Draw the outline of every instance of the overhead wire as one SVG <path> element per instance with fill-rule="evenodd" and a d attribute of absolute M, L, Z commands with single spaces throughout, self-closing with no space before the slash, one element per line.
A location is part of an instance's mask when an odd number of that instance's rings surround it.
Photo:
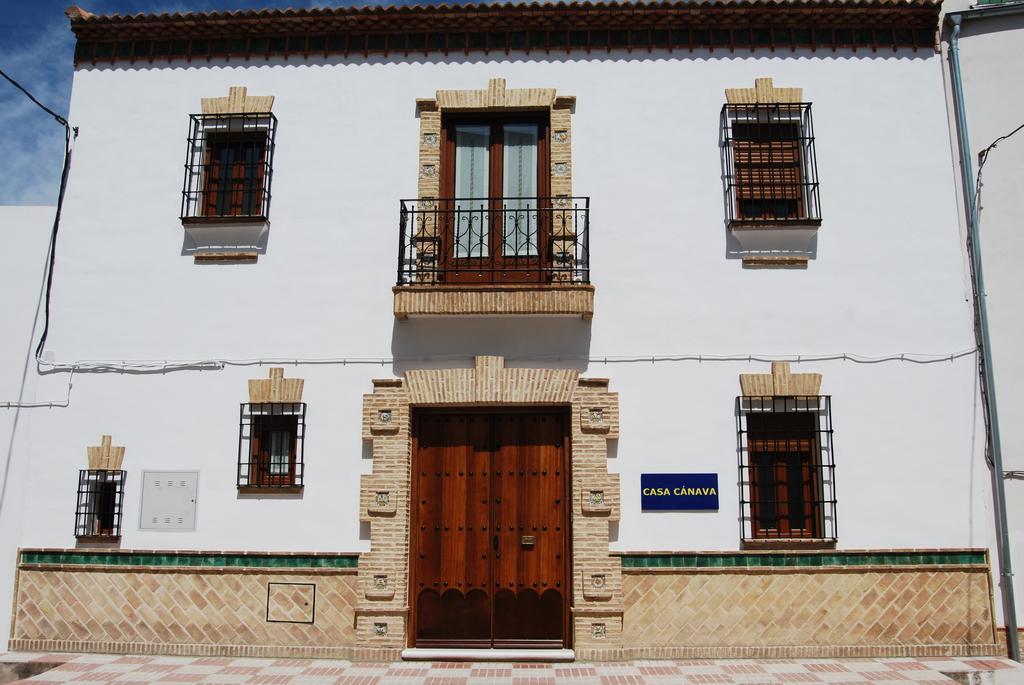
<path fill-rule="evenodd" d="M 50 309 L 56 250 L 57 238 L 70 168 L 73 145 L 73 141 L 77 139 L 79 131 L 78 127 L 72 127 L 65 118 L 43 104 L 28 90 L 0 68 L 0 75 L 23 94 L 38 107 L 52 117 L 65 129 L 65 140 L 63 162 L 56 208 L 48 249 L 44 309 L 44 324 L 40 339 L 35 351 L 36 361 L 40 360 L 50 328 Z"/>
<path fill-rule="evenodd" d="M 305 358 L 273 356 L 250 358 L 220 358 L 165 360 L 81 360 L 71 363 L 40 361 L 40 366 L 48 369 L 42 373 L 56 373 L 70 371 L 85 373 L 115 373 L 138 374 L 193 370 L 198 371 L 221 370 L 225 368 L 272 365 L 293 366 L 316 365 L 358 366 L 363 365 L 380 366 L 417 362 L 438 362 L 473 361 L 474 354 L 460 354 L 381 357 L 351 357 Z M 947 353 L 897 353 L 875 356 L 852 353 L 806 354 L 767 354 L 763 353 L 723 354 L 682 353 L 674 354 L 596 355 L 551 354 L 547 355 L 516 355 L 515 361 L 551 362 L 566 361 L 594 364 L 713 362 L 766 363 L 774 362 L 811 363 L 834 361 L 845 361 L 860 364 L 877 364 L 895 362 L 918 364 L 949 363 L 961 358 L 976 355 L 976 347 Z"/>

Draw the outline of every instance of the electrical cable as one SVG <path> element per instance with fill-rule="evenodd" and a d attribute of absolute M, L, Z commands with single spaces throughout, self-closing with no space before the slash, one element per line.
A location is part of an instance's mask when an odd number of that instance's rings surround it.
<path fill-rule="evenodd" d="M 82 360 L 72 363 L 40 361 L 40 366 L 49 368 L 40 372 L 45 374 L 62 372 L 143 374 L 193 370 L 198 371 L 222 370 L 230 366 L 240 367 L 274 365 L 288 366 L 321 365 L 356 366 L 362 365 L 383 366 L 397 363 L 471 361 L 474 355 L 464 354 L 387 357 L 345 357 L 323 358 L 267 357 L 242 359 L 152 360 Z M 570 361 L 609 365 L 634 363 L 723 362 L 764 363 L 776 362 L 807 363 L 843 361 L 859 364 L 875 364 L 897 362 L 920 364 L 951 363 L 958 359 L 976 355 L 976 347 L 954 352 L 939 354 L 913 353 L 896 353 L 874 357 L 853 353 L 811 354 L 770 354 L 754 353 L 725 355 L 711 354 L 575 355 L 570 354 L 530 355 L 515 356 L 515 361 L 535 361 L 539 362 Z"/>
<path fill-rule="evenodd" d="M 65 398 L 59 401 L 20 402 L 21 401 L 11 402 L 0 402 L 0 409 L 46 408 L 66 408 L 70 407 L 70 403 L 74 370 L 69 373 Z"/>
<path fill-rule="evenodd" d="M 1024 122 L 1010 132 L 996 139 L 978 153 L 978 171 L 974 191 L 973 204 L 975 216 L 974 221 L 979 221 L 982 208 L 981 204 L 982 182 L 983 171 L 989 155 L 1001 142 L 1011 137 L 1024 128 Z M 972 278 L 972 291 L 976 302 L 988 294 L 979 292 L 977 283 Z M 987 405 L 989 401 L 988 383 L 983 383 L 981 388 L 982 402 Z M 967 247 L 970 254 L 977 248 L 970 233 L 967 235 Z M 991 449 L 986 449 L 985 458 L 990 468 L 994 467 L 993 457 L 990 453 Z M 984 418 L 987 432 L 991 430 L 989 414 L 985 412 Z M 979 369 L 979 373 L 984 377 L 985 372 L 983 363 Z M 976 333 L 976 337 L 980 337 L 980 331 Z M 974 266 L 972 260 L 972 271 Z"/>
<path fill-rule="evenodd" d="M 72 154 L 72 142 L 77 139 L 79 127 L 71 127 L 66 119 L 41 103 L 24 87 L 0 68 L 0 75 L 26 96 L 33 103 L 56 120 L 65 130 L 65 141 L 63 162 L 58 197 L 48 250 L 48 260 L 46 272 L 46 279 L 43 330 L 34 354 L 38 363 L 40 359 L 47 339 L 50 326 L 50 308 L 55 259 L 57 237 L 69 173 Z"/>
<path fill-rule="evenodd" d="M 59 123 L 63 126 L 68 127 L 69 125 L 66 119 L 44 105 L 38 100 L 26 89 L 0 68 L 0 75 L 4 78 L 24 94 L 35 104 L 44 111 L 49 114 Z"/>
<path fill-rule="evenodd" d="M 978 171 L 975 189 L 975 205 L 978 209 L 977 210 L 980 214 L 981 208 L 980 202 L 982 185 L 982 175 L 984 166 L 987 161 L 990 152 L 996 148 L 998 144 L 1010 138 L 1021 130 L 1024 130 L 1024 122 L 1012 131 L 996 139 L 990 144 L 978 153 Z"/>

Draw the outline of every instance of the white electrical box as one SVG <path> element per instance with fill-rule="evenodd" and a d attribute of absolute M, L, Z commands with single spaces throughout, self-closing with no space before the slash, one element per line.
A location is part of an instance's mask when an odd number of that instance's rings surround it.
<path fill-rule="evenodd" d="M 141 530 L 193 531 L 196 527 L 197 492 L 199 471 L 143 471 L 143 478 L 140 523 Z"/>

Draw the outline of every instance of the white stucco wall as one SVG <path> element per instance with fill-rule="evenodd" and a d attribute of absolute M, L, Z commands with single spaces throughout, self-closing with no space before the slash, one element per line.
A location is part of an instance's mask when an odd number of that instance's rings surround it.
<path fill-rule="evenodd" d="M 1019 352 L 1024 344 L 1024 323 L 1020 315 L 1020 296 L 1024 289 L 1024 278 L 1017 257 L 1024 248 L 1024 208 L 1020 200 L 1024 179 L 1024 130 L 991 151 L 983 168 L 980 221 L 979 225 L 1003 457 L 1005 470 L 1024 471 L 1024 400 L 1019 391 L 1024 381 L 1024 361 Z M 959 46 L 972 166 L 977 179 L 979 152 L 1024 123 L 1024 81 L 1017 56 L 1024 41 L 1024 12 L 1016 15 L 965 20 L 963 24 Z M 1020 573 L 1024 555 L 1024 479 L 1005 480 L 1012 559 L 1017 572 L 1014 577 L 1018 622 L 1024 622 L 1024 574 Z M 962 198 L 960 193 L 961 230 L 966 231 Z M 950 92 L 950 114 L 954 135 L 956 130 Z"/>
<path fill-rule="evenodd" d="M 33 329 L 43 285 L 44 269 L 54 212 L 54 207 L 36 206 L 0 206 L 0 240 L 4 241 L 0 255 L 0 270 L 3 286 L 0 298 L 0 316 L 4 332 L 0 337 L 0 542 L 0 612 L 7 617 L 12 606 L 16 550 L 21 543 L 25 519 L 26 484 L 30 481 L 31 433 L 33 423 L 38 420 L 45 424 L 47 417 L 60 409 L 20 406 L 55 400 L 59 403 L 65 399 L 65 395 L 51 397 L 39 395 L 36 390 L 37 380 L 33 354 L 40 330 Z M 0 623 L 0 644 L 6 645 L 10 622 L 3 619 Z"/>
<path fill-rule="evenodd" d="M 568 365 L 609 379 L 621 396 L 622 434 L 611 469 L 622 474 L 622 518 L 614 544 L 617 549 L 738 549 L 735 404 L 740 372 L 768 372 L 766 362 L 586 362 L 591 357 L 688 353 L 781 355 L 951 353 L 973 347 L 961 260 L 940 59 L 932 53 L 837 53 L 753 56 L 738 53 L 485 59 L 333 61 L 90 69 L 76 71 L 70 118 L 80 129 L 57 263 L 51 350 L 57 360 L 404 358 L 392 365 L 287 365 L 285 374 L 305 377 L 307 487 L 302 499 L 238 499 L 234 488 L 239 402 L 246 401 L 246 379 L 267 375 L 259 366 L 152 374 L 76 374 L 71 406 L 32 424 L 32 466 L 25 482 L 26 545 L 71 547 L 74 486 L 88 446 L 106 432 L 126 447 L 127 491 L 122 547 L 179 549 L 362 550 L 368 545 L 357 519 L 358 474 L 371 470 L 359 433 L 361 399 L 372 379 L 419 366 L 468 365 L 473 354 L 504 354 L 514 366 Z M 416 194 L 418 129 L 413 100 L 450 88 L 483 88 L 496 75 L 516 87 L 553 87 L 577 98 L 572 141 L 575 194 L 591 196 L 592 276 L 597 290 L 595 319 L 428 319 L 397 323 L 391 315 L 399 200 Z M 991 522 L 975 418 L 974 361 L 966 357 L 937 364 L 825 362 L 794 365 L 794 372 L 819 371 L 833 400 L 840 549 L 989 546 Z M 727 254 L 718 145 L 718 118 L 726 87 L 748 87 L 764 75 L 780 86 L 799 86 L 813 103 L 823 221 L 808 270 L 746 270 Z M 268 249 L 255 266 L 199 266 L 183 255 L 178 215 L 188 118 L 203 97 L 223 96 L 233 84 L 273 96 L 279 121 Z M 193 534 L 138 531 L 139 486 L 143 469 L 201 469 L 197 529 Z M 723 489 L 718 513 L 640 513 L 640 472 L 718 472 Z M 66 376 L 43 378 L 39 391 L 58 392 Z"/>

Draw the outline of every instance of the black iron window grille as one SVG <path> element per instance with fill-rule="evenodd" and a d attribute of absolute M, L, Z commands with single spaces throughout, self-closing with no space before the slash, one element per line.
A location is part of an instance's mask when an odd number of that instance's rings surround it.
<path fill-rule="evenodd" d="M 186 223 L 237 221 L 267 221 L 271 197 L 272 167 L 277 120 L 272 113 L 191 115 L 180 218 Z"/>
<path fill-rule="evenodd" d="M 771 222 L 786 222 L 806 224 L 821 224 L 819 188 L 810 103 L 758 103 L 754 104 L 726 104 L 721 111 L 723 175 L 726 195 L 727 219 L 730 226 Z"/>
<path fill-rule="evenodd" d="M 590 282 L 589 197 L 500 197 L 400 200 L 400 236 L 397 285 L 432 284 L 499 284 L 504 283 L 547 284 L 558 283 L 585 284 Z"/>
<path fill-rule="evenodd" d="M 123 497 L 126 472 L 122 470 L 95 470 L 87 469 L 79 471 L 79 479 L 75 520 L 75 537 L 81 539 L 117 539 L 121 534 Z"/>
<path fill-rule="evenodd" d="M 242 403 L 240 409 L 239 448 L 236 484 L 238 488 L 302 488 L 304 484 L 304 444 L 306 403 Z"/>
<path fill-rule="evenodd" d="M 837 537 L 834 449 L 829 396 L 777 396 L 773 397 L 737 397 L 736 404 L 738 441 L 741 535 L 742 540 L 803 539 L 835 541 Z"/>

